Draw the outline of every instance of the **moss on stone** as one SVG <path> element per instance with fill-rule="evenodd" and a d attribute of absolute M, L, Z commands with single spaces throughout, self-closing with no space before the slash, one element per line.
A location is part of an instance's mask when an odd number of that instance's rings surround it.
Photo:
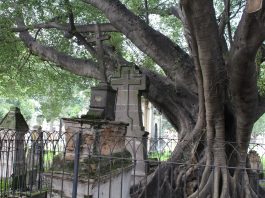
<path fill-rule="evenodd" d="M 93 178 L 97 178 L 98 176 L 102 176 L 106 175 L 110 172 L 114 171 L 117 169 L 125 168 L 132 164 L 132 159 L 131 155 L 129 151 L 125 150 L 125 151 L 117 153 L 115 153 L 109 156 L 92 155 L 87 158 L 88 159 L 83 159 L 79 164 L 79 177 Z M 65 161 L 62 156 L 59 155 L 55 157 L 53 161 L 53 166 L 47 171 L 62 172 L 73 174 L 74 166 L 74 161 Z"/>

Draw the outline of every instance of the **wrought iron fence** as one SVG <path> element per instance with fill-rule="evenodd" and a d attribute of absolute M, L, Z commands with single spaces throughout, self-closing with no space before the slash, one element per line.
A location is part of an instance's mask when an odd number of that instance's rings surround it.
<path fill-rule="evenodd" d="M 162 168 L 166 166 L 173 168 L 177 166 L 183 171 L 183 178 L 189 180 L 185 182 L 187 186 L 182 186 L 180 190 L 172 188 L 170 197 L 174 197 L 175 192 L 181 190 L 187 196 L 193 193 L 201 179 L 202 172 L 206 166 L 195 161 L 188 164 L 184 163 L 185 154 L 183 152 L 183 161 L 172 161 L 171 157 L 178 140 L 176 139 L 159 138 L 153 139 L 139 139 L 139 137 L 132 137 L 112 136 L 103 138 L 99 135 L 92 136 L 82 132 L 82 128 L 79 132 L 70 134 L 57 132 L 50 133 L 45 131 L 29 131 L 24 136 L 18 135 L 15 130 L 0 129 L 0 193 L 1 197 L 83 197 L 103 198 L 107 197 L 114 198 L 118 197 L 125 198 L 135 195 L 139 190 L 148 184 L 150 177 L 158 168 Z M 262 144 L 250 143 L 249 150 L 249 166 L 246 171 L 251 171 L 255 181 L 260 183 L 260 187 L 265 187 L 265 182 L 263 179 L 265 160 L 265 145 Z M 229 151 L 228 161 L 232 160 L 234 155 L 238 153 L 232 142 L 224 142 L 225 146 Z M 156 197 L 163 197 L 161 190 L 163 184 L 162 175 L 158 175 L 156 192 Z M 169 185 L 173 186 L 174 178 L 174 172 L 171 170 L 171 176 L 168 181 Z M 191 149 L 198 143 L 194 143 L 189 145 Z M 235 170 L 237 167 L 226 167 L 230 170 Z M 195 158 L 200 159 L 199 152 Z M 137 170 L 140 166 L 142 173 Z M 134 151 L 132 156 L 129 151 Z M 145 158 L 140 158 L 142 153 Z M 184 174 L 193 174 L 192 178 L 191 176 Z M 259 188 L 255 191 L 259 194 Z M 209 167 L 213 169 L 217 167 Z"/>

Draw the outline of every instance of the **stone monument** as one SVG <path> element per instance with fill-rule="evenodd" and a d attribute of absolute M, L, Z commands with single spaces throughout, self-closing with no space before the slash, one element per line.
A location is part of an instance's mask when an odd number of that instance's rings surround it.
<path fill-rule="evenodd" d="M 90 120 L 79 118 L 72 119 L 64 118 L 63 121 L 66 129 L 65 136 L 66 147 L 65 150 L 65 156 L 57 156 L 53 161 L 53 166 L 50 171 L 44 174 L 46 178 L 52 179 L 52 188 L 55 192 L 63 193 L 67 197 L 71 197 L 75 191 L 74 185 L 76 182 L 77 188 L 77 197 L 98 197 L 102 198 L 113 197 L 122 194 L 122 197 L 129 197 L 129 193 L 131 178 L 132 162 L 130 153 L 126 150 L 125 143 L 125 137 L 128 124 L 126 123 L 114 121 L 92 119 Z M 78 151 L 79 155 L 77 160 L 79 163 L 79 177 L 75 181 L 72 167 L 76 161 L 77 140 L 75 136 L 80 133 L 80 150 Z M 62 170 L 64 170 L 65 174 L 57 173 Z M 64 176 L 69 174 L 72 176 Z"/>
<path fill-rule="evenodd" d="M 27 184 L 31 187 L 36 184 L 37 178 L 43 170 L 43 157 L 44 147 L 43 136 L 42 127 L 38 125 L 37 125 L 35 126 L 34 126 L 32 132 L 31 130 L 30 137 L 31 145 L 29 149 L 28 150 L 26 158 L 27 164 Z M 41 182 L 41 178 L 39 176 L 38 181 L 39 179 L 39 183 Z M 41 184 L 38 184 L 38 188 L 40 185 Z"/>
<path fill-rule="evenodd" d="M 125 141 L 128 123 L 120 121 L 114 121 L 115 111 L 116 92 L 108 83 L 104 82 L 92 89 L 90 104 L 90 109 L 88 113 L 80 118 L 62 118 L 65 128 L 65 155 L 59 155 L 53 159 L 53 168 L 44 176 L 53 179 L 52 188 L 68 197 L 81 197 L 88 196 L 105 198 L 119 195 L 123 197 L 129 197 L 131 177 L 131 171 L 133 167 L 131 154 L 126 150 Z M 58 171 L 63 170 L 68 174 L 72 175 L 66 179 L 64 174 L 57 173 L 55 179 L 53 170 Z"/>
<path fill-rule="evenodd" d="M 115 115 L 115 120 L 129 123 L 129 126 L 127 130 L 127 141 L 126 146 L 127 150 L 132 154 L 133 160 L 136 160 L 135 169 L 134 175 L 139 176 L 144 176 L 146 168 L 145 166 L 146 152 L 146 137 L 148 133 L 144 131 L 144 129 L 142 121 L 141 102 L 139 91 L 146 89 L 146 76 L 142 75 L 140 71 L 130 66 L 120 66 L 119 70 L 117 75 L 111 78 L 111 84 L 113 88 L 117 90 L 117 97 Z"/>
<path fill-rule="evenodd" d="M 116 91 L 112 89 L 112 88 L 108 83 L 104 82 L 100 82 L 97 86 L 93 87 L 92 87 L 90 103 L 90 107 L 88 112 L 87 115 L 82 116 L 82 118 L 89 119 L 95 119 L 114 120 L 115 113 L 114 112 L 115 101 L 116 95 Z"/>
<path fill-rule="evenodd" d="M 71 119 L 65 118 L 63 119 L 66 130 L 65 135 L 66 141 L 66 153 L 65 157 L 66 161 L 74 161 L 75 151 L 74 153 L 75 148 L 74 135 L 80 131 L 82 131 L 81 139 L 82 139 L 81 145 L 80 156 L 80 160 L 82 161 L 86 159 L 91 155 L 98 155 L 109 156 L 113 154 L 123 152 L 125 149 L 125 137 L 126 133 L 127 123 L 111 121 L 101 120 L 96 121 L 90 120 L 78 119 Z"/>
<path fill-rule="evenodd" d="M 12 175 L 13 179 L 12 186 L 13 189 L 24 189 L 26 185 L 26 174 L 25 151 L 24 147 L 25 139 L 25 135 L 29 129 L 27 124 L 22 114 L 21 113 L 19 108 L 15 107 L 11 107 L 10 110 L 3 119 L 0 124 L 0 129 L 1 133 L 0 134 L 2 143 L 1 148 L 1 152 L 3 156 L 1 156 L 2 162 L 0 167 L 3 173 L 7 174 L 0 177 L 7 178 Z"/>

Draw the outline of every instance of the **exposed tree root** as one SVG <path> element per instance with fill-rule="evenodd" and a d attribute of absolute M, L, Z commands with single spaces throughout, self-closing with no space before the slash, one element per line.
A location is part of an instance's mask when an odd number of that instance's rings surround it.
<path fill-rule="evenodd" d="M 200 188 L 187 198 L 203 198 L 208 196 L 211 190 L 211 185 L 213 181 L 213 176 L 212 178 L 213 173 L 214 172 L 212 172 L 209 177 L 209 178 L 204 186 Z"/>
<path fill-rule="evenodd" d="M 209 197 L 214 198 L 262 198 L 265 193 L 263 189 L 258 186 L 257 182 L 252 181 L 251 172 L 246 171 L 243 167 L 239 168 L 231 173 L 224 162 L 223 166 L 209 165 L 202 165 L 201 163 L 188 165 L 182 164 L 175 165 L 169 164 L 162 164 L 159 169 L 158 168 L 147 184 L 140 186 L 137 192 L 132 195 L 133 198 L 156 198 L 160 197 L 179 198 L 205 198 Z"/>

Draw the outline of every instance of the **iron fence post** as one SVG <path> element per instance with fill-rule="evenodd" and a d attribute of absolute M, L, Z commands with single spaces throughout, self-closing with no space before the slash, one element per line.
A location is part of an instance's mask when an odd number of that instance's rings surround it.
<path fill-rule="evenodd" d="M 80 152 L 81 138 L 81 134 L 82 136 L 81 132 L 79 132 L 75 134 L 75 149 L 74 166 L 74 178 L 73 185 L 72 198 L 76 198 L 77 196 L 78 181 L 79 165 Z"/>
<path fill-rule="evenodd" d="M 36 149 L 39 149 L 39 171 L 38 186 L 38 190 L 42 189 L 41 188 L 42 182 L 42 174 L 44 171 L 43 165 L 44 161 L 44 150 L 43 135 L 42 129 L 40 126 L 38 130 L 39 135 L 38 139 L 40 139 L 36 141 L 40 141 L 36 143 L 38 143 L 38 148 Z M 39 144 L 40 142 L 40 146 Z"/>

